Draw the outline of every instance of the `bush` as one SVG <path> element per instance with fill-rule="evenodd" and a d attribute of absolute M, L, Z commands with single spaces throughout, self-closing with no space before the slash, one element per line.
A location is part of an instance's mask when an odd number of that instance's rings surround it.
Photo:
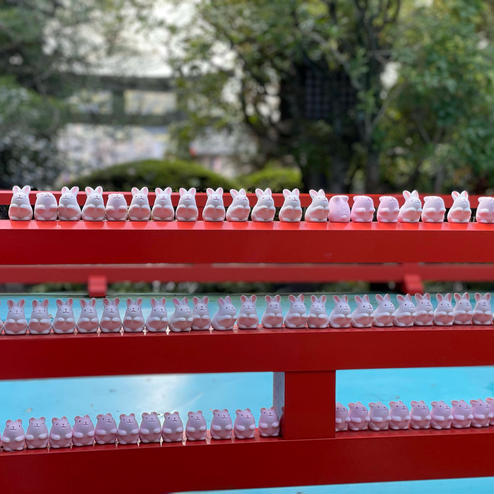
<path fill-rule="evenodd" d="M 285 188 L 289 189 L 298 188 L 302 188 L 302 179 L 300 171 L 298 169 L 288 168 L 280 168 L 268 166 L 263 169 L 253 173 L 239 177 L 238 180 L 243 187 L 250 191 L 253 191 L 258 188 L 264 189 L 268 187 L 274 192 L 281 192 Z"/>

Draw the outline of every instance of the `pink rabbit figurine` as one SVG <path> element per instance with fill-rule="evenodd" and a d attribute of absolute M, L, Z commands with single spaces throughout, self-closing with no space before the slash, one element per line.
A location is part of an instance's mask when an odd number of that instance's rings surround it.
<path fill-rule="evenodd" d="M 484 401 L 488 404 L 489 408 L 489 415 L 488 413 L 489 419 L 489 425 L 494 425 L 494 399 L 493 397 L 489 397 Z"/>
<path fill-rule="evenodd" d="M 111 413 L 104 414 L 97 414 L 97 421 L 95 429 L 95 435 L 94 437 L 96 444 L 100 445 L 105 444 L 115 444 L 117 436 L 117 425 Z"/>
<path fill-rule="evenodd" d="M 212 325 L 213 329 L 218 330 L 232 330 L 235 324 L 236 318 L 236 309 L 231 300 L 230 295 L 223 298 L 221 296 L 218 300 L 218 310 L 214 315 L 212 319 Z"/>
<path fill-rule="evenodd" d="M 438 303 L 435 309 L 434 314 L 434 321 L 435 325 L 442 326 L 449 326 L 453 325 L 455 317 L 452 305 L 451 303 L 452 297 L 451 293 L 445 294 L 447 295 L 436 294 L 436 298 Z"/>
<path fill-rule="evenodd" d="M 52 418 L 52 424 L 49 435 L 49 446 L 54 449 L 71 447 L 72 443 L 72 429 L 68 420 L 67 417 L 64 416 L 60 418 Z"/>
<path fill-rule="evenodd" d="M 23 220 L 21 221 L 30 220 L 33 218 L 33 210 L 29 200 L 29 195 L 32 188 L 28 185 L 24 186 L 22 189 L 15 185 L 12 189 L 12 197 L 8 212 L 9 219 L 14 221 Z"/>
<path fill-rule="evenodd" d="M 265 222 L 272 222 L 274 218 L 276 210 L 272 196 L 271 189 L 267 188 L 263 191 L 262 189 L 256 188 L 255 192 L 257 197 L 257 202 L 252 211 L 251 217 L 252 221 Z"/>
<path fill-rule="evenodd" d="M 67 187 L 62 187 L 61 194 L 58 205 L 58 216 L 59 220 L 66 221 L 77 221 L 81 219 L 82 212 L 77 200 L 77 196 L 79 192 L 79 187 L 75 186 L 70 189 Z"/>
<path fill-rule="evenodd" d="M 172 413 L 165 412 L 164 416 L 164 420 L 162 428 L 162 437 L 164 442 L 179 442 L 183 441 L 183 423 L 180 417 L 179 412 L 176 411 Z"/>
<path fill-rule="evenodd" d="M 472 323 L 478 325 L 491 325 L 493 322 L 493 317 L 491 305 L 490 301 L 491 297 L 490 292 L 483 295 L 476 293 L 475 298 L 476 303 L 473 312 Z"/>
<path fill-rule="evenodd" d="M 373 319 L 372 315 L 373 311 L 373 307 L 369 300 L 369 296 L 365 295 L 361 297 L 357 295 L 354 297 L 357 305 L 356 309 L 350 314 L 351 320 L 351 325 L 357 328 L 372 327 Z"/>
<path fill-rule="evenodd" d="M 372 315 L 373 319 L 373 325 L 380 327 L 388 327 L 393 325 L 393 314 L 395 310 L 395 306 L 392 302 L 389 294 L 384 295 L 384 296 L 377 294 L 376 299 L 378 304 Z"/>
<path fill-rule="evenodd" d="M 434 310 L 431 302 L 431 298 L 430 294 L 426 293 L 422 295 L 420 294 L 415 294 L 416 307 L 415 308 L 415 320 L 414 324 L 417 326 L 428 326 L 433 325 L 434 321 Z"/>
<path fill-rule="evenodd" d="M 141 443 L 160 443 L 161 439 L 161 423 L 158 416 L 157 412 L 153 412 L 149 413 L 142 413 L 142 418 L 139 430 L 139 437 Z"/>
<path fill-rule="evenodd" d="M 348 298 L 346 294 L 342 296 L 333 296 L 333 298 L 335 305 L 331 312 L 329 316 L 329 322 L 331 327 L 336 328 L 347 328 L 351 326 L 351 311 L 350 307 L 348 303 Z"/>
<path fill-rule="evenodd" d="M 478 202 L 478 208 L 477 206 L 475 221 L 481 223 L 486 223 L 490 224 L 494 223 L 494 197 L 479 197 Z"/>
<path fill-rule="evenodd" d="M 173 221 L 175 214 L 171 199 L 172 190 L 171 187 L 166 187 L 164 190 L 158 187 L 159 188 L 155 188 L 155 199 L 153 207 L 151 213 L 151 218 L 155 221 Z"/>
<path fill-rule="evenodd" d="M 255 419 L 250 409 L 248 408 L 244 410 L 236 410 L 236 415 L 233 428 L 234 432 L 235 439 L 250 439 L 254 438 L 255 426 Z"/>
<path fill-rule="evenodd" d="M 233 426 L 231 417 L 227 409 L 222 410 L 215 409 L 213 412 L 213 418 L 211 424 L 210 430 L 211 438 L 218 440 L 231 439 L 232 437 Z"/>
<path fill-rule="evenodd" d="M 56 301 L 57 307 L 57 311 L 53 323 L 53 329 L 56 334 L 69 334 L 74 333 L 76 325 L 75 321 L 75 317 L 73 311 L 73 300 L 74 299 L 70 298 L 65 301 L 58 299 Z"/>
<path fill-rule="evenodd" d="M 270 329 L 273 328 L 281 328 L 283 325 L 283 317 L 280 303 L 281 299 L 280 295 L 272 296 L 266 295 L 265 298 L 266 304 L 266 308 L 261 320 L 262 327 Z"/>
<path fill-rule="evenodd" d="M 236 222 L 243 222 L 248 221 L 249 215 L 251 210 L 249 200 L 246 194 L 246 190 L 242 188 L 238 191 L 234 189 L 230 189 L 230 194 L 232 198 L 232 202 L 228 208 L 226 213 L 226 217 L 227 221 Z"/>
<path fill-rule="evenodd" d="M 166 298 L 162 297 L 160 301 L 154 298 L 151 299 L 151 306 L 152 308 L 150 313 L 146 320 L 145 324 L 147 331 L 152 332 L 161 332 L 166 331 L 168 324 L 168 320 L 166 306 Z"/>
<path fill-rule="evenodd" d="M 304 303 L 304 294 L 300 294 L 296 297 L 293 295 L 289 295 L 289 299 L 290 305 L 289 309 L 285 316 L 284 321 L 285 328 L 305 328 L 307 324 L 307 320 L 306 307 Z"/>
<path fill-rule="evenodd" d="M 397 309 L 393 313 L 393 322 L 395 326 L 402 327 L 408 327 L 414 325 L 415 317 L 415 305 L 414 305 L 410 294 L 406 294 L 405 296 L 398 294 L 397 299 L 399 304 Z"/>
<path fill-rule="evenodd" d="M 454 201 L 453 205 L 449 210 L 447 216 L 448 222 L 459 223 L 466 223 L 470 222 L 472 212 L 471 211 L 470 204 L 467 190 L 460 193 L 456 191 L 452 191 L 451 195 Z"/>
<path fill-rule="evenodd" d="M 79 318 L 77 321 L 77 329 L 79 333 L 96 333 L 99 326 L 99 322 L 97 313 L 95 307 L 96 301 L 93 297 L 91 300 L 87 301 L 83 299 L 80 299 L 81 311 Z"/>
<path fill-rule="evenodd" d="M 50 192 L 38 192 L 36 195 L 36 200 L 34 208 L 34 216 L 35 220 L 42 221 L 56 221 L 58 216 L 58 205 L 55 196 Z"/>
<path fill-rule="evenodd" d="M 175 215 L 177 221 L 197 221 L 198 215 L 198 207 L 197 209 L 195 194 L 196 196 L 196 189 L 193 187 L 188 190 L 184 188 L 179 188 L 179 194 L 180 196 L 178 205 L 176 209 Z"/>
<path fill-rule="evenodd" d="M 123 326 L 124 332 L 142 332 L 145 326 L 145 322 L 141 307 L 142 305 L 142 298 L 138 298 L 134 301 L 128 297 L 127 302 L 127 308 L 123 320 Z"/>
<path fill-rule="evenodd" d="M 328 218 L 330 222 L 345 223 L 350 221 L 350 217 L 351 213 L 348 201 L 349 201 L 349 197 L 345 195 L 335 195 L 330 198 L 329 203 L 329 214 Z"/>
<path fill-rule="evenodd" d="M 406 200 L 399 210 L 398 219 L 399 222 L 414 223 L 419 222 L 421 216 L 422 208 L 422 204 L 418 192 L 415 190 L 411 192 L 405 190 L 403 192 L 403 196 Z"/>
<path fill-rule="evenodd" d="M 122 323 L 118 306 L 120 301 L 119 298 L 115 298 L 113 301 L 106 298 L 103 300 L 104 308 L 100 322 L 100 328 L 103 333 L 119 333 L 122 327 Z"/>
<path fill-rule="evenodd" d="M 139 436 L 139 426 L 133 412 L 128 415 L 122 414 L 120 416 L 120 421 L 117 430 L 117 435 L 118 443 L 122 445 L 131 444 L 137 444 Z"/>
<path fill-rule="evenodd" d="M 95 435 L 93 422 L 88 414 L 83 416 L 76 416 L 74 421 L 74 425 L 72 429 L 72 440 L 74 446 L 92 446 L 94 443 L 94 435 Z"/>
<path fill-rule="evenodd" d="M 409 428 L 410 416 L 408 408 L 402 401 L 392 401 L 389 403 L 390 407 L 390 416 L 389 427 L 394 430 L 400 430 Z"/>
<path fill-rule="evenodd" d="M 7 302 L 8 306 L 8 310 L 6 318 L 4 325 L 5 334 L 10 335 L 21 335 L 26 334 L 28 324 L 26 319 L 24 307 L 25 301 L 22 299 L 17 302 L 9 299 Z"/>
<path fill-rule="evenodd" d="M 274 407 L 269 408 L 261 408 L 259 422 L 259 430 L 261 437 L 275 437 L 279 436 L 280 432 L 280 420 L 278 415 Z"/>
<path fill-rule="evenodd" d="M 132 193 L 132 198 L 131 203 L 129 207 L 128 214 L 128 219 L 131 221 L 147 221 L 150 219 L 151 209 L 149 204 L 148 193 L 148 187 L 142 187 L 140 190 L 136 187 L 132 187 L 131 191 Z"/>
<path fill-rule="evenodd" d="M 491 411 L 488 403 L 485 402 L 481 399 L 475 400 L 469 400 L 472 407 L 473 416 L 471 426 L 477 428 L 488 427 L 490 423 L 490 416 Z"/>
<path fill-rule="evenodd" d="M 193 315 L 187 299 L 185 296 L 181 301 L 175 297 L 173 301 L 175 309 L 170 318 L 169 323 L 169 327 L 172 332 L 190 332 L 193 321 Z"/>
<path fill-rule="evenodd" d="M 350 403 L 348 406 L 350 411 L 349 414 L 349 419 L 348 428 L 352 431 L 356 431 L 367 430 L 369 421 L 368 409 L 360 402 Z"/>
<path fill-rule="evenodd" d="M 279 212 L 279 220 L 283 222 L 300 222 L 302 215 L 302 208 L 300 203 L 299 190 L 300 189 L 296 188 L 291 191 L 288 189 L 283 189 L 284 202 Z"/>
<path fill-rule="evenodd" d="M 455 292 L 454 297 L 455 301 L 455 305 L 453 310 L 454 316 L 454 324 L 459 325 L 471 325 L 473 316 L 473 308 L 470 301 L 470 297 L 468 293 L 460 294 Z"/>
<path fill-rule="evenodd" d="M 26 441 L 26 445 L 28 449 L 43 449 L 48 447 L 48 430 L 46 425 L 46 421 L 45 417 L 41 417 L 38 419 L 32 417 L 29 420 L 29 425 L 25 437 Z"/>
<path fill-rule="evenodd" d="M 120 193 L 113 193 L 108 195 L 107 203 L 105 209 L 105 216 L 108 221 L 126 221 L 128 217 L 128 207 L 127 202 L 124 195 Z"/>
<path fill-rule="evenodd" d="M 431 417 L 429 408 L 423 400 L 419 401 L 411 401 L 411 408 L 410 427 L 415 430 L 424 429 L 430 429 Z"/>
<path fill-rule="evenodd" d="M 379 205 L 377 211 L 377 221 L 381 223 L 396 223 L 398 220 L 399 209 L 399 205 L 398 201 L 395 197 L 391 196 L 379 196 Z"/>
<path fill-rule="evenodd" d="M 8 452 L 17 451 L 22 451 L 25 447 L 25 433 L 23 428 L 21 418 L 16 420 L 7 420 L 6 424 L 1 440 L 4 451 Z"/>
<path fill-rule="evenodd" d="M 49 302 L 46 298 L 42 301 L 33 300 L 32 307 L 33 307 L 29 323 L 29 334 L 49 334 L 52 326 L 51 317 L 48 312 L 48 306 Z"/>
<path fill-rule="evenodd" d="M 325 294 L 319 297 L 312 295 L 311 298 L 311 305 L 309 309 L 309 314 L 307 319 L 307 323 L 309 328 L 327 328 L 329 324 L 329 317 L 326 310 L 326 304 L 327 298 Z"/>
<path fill-rule="evenodd" d="M 372 402 L 368 404 L 370 409 L 369 418 L 369 422 L 368 426 L 370 430 L 377 431 L 384 430 L 388 430 L 389 424 L 389 411 L 387 406 L 381 402 L 376 403 Z"/>
<path fill-rule="evenodd" d="M 309 192 L 312 201 L 308 208 L 306 209 L 305 214 L 305 222 L 327 222 L 329 213 L 329 202 L 323 189 L 319 189 L 319 192 L 312 189 Z"/>
<path fill-rule="evenodd" d="M 257 296 L 253 295 L 249 296 L 241 295 L 241 306 L 239 312 L 237 323 L 238 329 L 258 329 L 259 319 L 257 312 L 256 305 Z"/>
<path fill-rule="evenodd" d="M 453 418 L 452 411 L 449 405 L 443 401 L 434 401 L 430 404 L 432 405 L 431 416 L 431 424 L 432 428 L 440 430 L 445 429 L 450 429 L 452 422 Z"/>
<path fill-rule="evenodd" d="M 421 216 L 422 222 L 435 223 L 441 223 L 444 221 L 444 217 L 446 209 L 445 207 L 444 200 L 439 196 L 426 196 L 424 199 L 424 204 Z"/>
<path fill-rule="evenodd" d="M 472 407 L 468 403 L 463 400 L 458 401 L 453 399 L 452 403 L 452 411 L 453 419 L 452 424 L 453 428 L 469 428 L 471 424 L 473 417 L 473 412 Z"/>
<path fill-rule="evenodd" d="M 202 217 L 204 221 L 215 222 L 219 222 L 224 221 L 225 217 L 225 209 L 223 199 L 223 187 L 217 187 L 216 191 L 211 188 L 207 188 L 206 192 L 207 194 L 207 200 L 204 208 L 202 213 Z"/>
<path fill-rule="evenodd" d="M 363 195 L 354 196 L 354 200 L 350 215 L 351 221 L 356 222 L 372 222 L 375 209 L 373 201 L 371 197 Z"/>
<path fill-rule="evenodd" d="M 188 419 L 186 425 L 186 437 L 187 441 L 202 441 L 206 440 L 207 430 L 207 426 L 206 421 L 200 409 L 198 412 L 188 412 Z"/>
<path fill-rule="evenodd" d="M 349 416 L 349 412 L 347 408 L 342 404 L 338 402 L 335 408 L 335 432 L 344 431 L 348 431 L 348 424 L 350 420 Z"/>
<path fill-rule="evenodd" d="M 194 306 L 192 314 L 193 314 L 192 330 L 209 330 L 211 326 L 211 320 L 209 310 L 208 302 L 208 298 L 209 297 L 205 296 L 201 298 L 193 297 L 193 304 Z"/>
<path fill-rule="evenodd" d="M 82 210 L 82 219 L 86 221 L 103 221 L 105 218 L 105 207 L 103 197 L 103 189 L 100 185 L 94 189 L 88 186 L 85 190 L 87 198 Z"/>

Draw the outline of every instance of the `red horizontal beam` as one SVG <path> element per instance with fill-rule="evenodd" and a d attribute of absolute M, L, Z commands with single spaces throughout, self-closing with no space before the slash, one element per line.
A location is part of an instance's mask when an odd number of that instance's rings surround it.
<path fill-rule="evenodd" d="M 266 329 L 159 334 L 104 334 L 0 336 L 0 347 L 2 354 L 0 361 L 0 379 L 142 374 L 289 371 L 323 371 L 335 369 L 384 368 L 485 365 L 494 365 L 494 326 L 460 326 L 447 329 L 440 327 L 346 329 L 294 330 L 270 330 Z M 55 354 L 57 358 L 46 358 Z"/>
<path fill-rule="evenodd" d="M 74 448 L 70 450 L 35 450 L 12 453 L 0 453 L 0 492 L 49 494 L 66 493 L 69 485 L 71 494 L 85 494 L 89 491 L 106 492 L 159 494 L 184 491 L 310 485 L 490 476 L 494 475 L 494 427 L 486 429 L 408 431 L 349 433 L 337 433 L 336 438 L 309 440 L 265 439 L 218 441 L 211 443 L 198 443 L 132 446 L 102 446 Z"/>

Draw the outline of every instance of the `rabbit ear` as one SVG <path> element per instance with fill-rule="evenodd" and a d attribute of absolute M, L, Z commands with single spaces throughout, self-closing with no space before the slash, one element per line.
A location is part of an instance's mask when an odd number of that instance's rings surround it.
<path fill-rule="evenodd" d="M 277 295 L 275 295 L 274 299 L 276 302 L 280 302 L 281 301 L 281 297 L 278 293 Z"/>
<path fill-rule="evenodd" d="M 296 189 L 293 189 L 292 193 L 294 193 L 298 198 L 300 193 L 298 188 L 294 188 Z"/>
<path fill-rule="evenodd" d="M 206 296 L 205 295 L 202 299 L 202 301 L 204 304 L 208 304 L 208 297 Z"/>
<path fill-rule="evenodd" d="M 187 297 L 183 297 L 182 300 L 182 304 L 188 305 L 188 301 Z"/>
<path fill-rule="evenodd" d="M 339 296 L 335 295 L 334 294 L 333 299 L 335 303 L 339 303 L 340 301 L 340 300 Z"/>
<path fill-rule="evenodd" d="M 457 293 L 454 293 L 454 298 L 456 302 L 460 301 L 461 297 L 462 298 L 461 294 Z"/>
<path fill-rule="evenodd" d="M 172 188 L 168 186 L 169 187 L 164 188 L 166 189 L 164 190 L 165 194 L 170 195 L 171 195 L 172 191 Z"/>
<path fill-rule="evenodd" d="M 425 297 L 429 302 L 431 299 L 431 295 L 428 293 L 424 294 L 423 297 Z"/>
<path fill-rule="evenodd" d="M 97 186 L 95 190 L 96 193 L 101 194 L 103 193 L 103 189 L 102 186 Z"/>
<path fill-rule="evenodd" d="M 357 295 L 354 297 L 356 302 L 359 304 L 361 304 L 363 301 L 361 297 Z"/>
<path fill-rule="evenodd" d="M 346 303 L 348 303 L 348 296 L 346 295 L 344 295 L 343 298 Z"/>
<path fill-rule="evenodd" d="M 265 301 L 268 303 L 270 303 L 272 299 L 270 295 L 266 295 L 265 297 Z"/>
<path fill-rule="evenodd" d="M 86 187 L 85 188 L 86 195 L 89 195 L 94 192 L 94 189 L 92 187 L 88 186 Z"/>
<path fill-rule="evenodd" d="M 216 193 L 220 195 L 223 195 L 223 188 L 221 187 L 219 187 L 216 189 Z"/>
<path fill-rule="evenodd" d="M 61 190 L 61 193 L 64 194 L 68 192 L 69 191 L 68 187 L 64 186 L 63 186 Z"/>
<path fill-rule="evenodd" d="M 438 293 L 436 295 L 436 299 L 439 303 L 440 302 L 444 299 L 443 298 L 442 294 Z"/>
<path fill-rule="evenodd" d="M 411 406 L 413 407 L 419 404 L 418 403 L 417 401 L 416 401 L 411 401 Z"/>
<path fill-rule="evenodd" d="M 73 305 L 73 299 L 71 298 L 70 297 L 67 301 L 68 305 L 71 306 Z"/>
<path fill-rule="evenodd" d="M 481 297 L 480 293 L 475 293 L 474 297 L 476 301 L 478 301 L 482 298 Z"/>
<path fill-rule="evenodd" d="M 224 299 L 220 297 L 218 299 L 218 305 L 222 308 L 224 305 Z"/>
<path fill-rule="evenodd" d="M 181 198 L 186 192 L 187 192 L 185 188 L 181 187 L 179 190 L 179 194 Z"/>
<path fill-rule="evenodd" d="M 31 190 L 31 186 L 27 185 L 25 185 L 21 190 L 23 193 L 29 195 L 29 194 Z"/>
<path fill-rule="evenodd" d="M 199 303 L 199 298 L 195 296 L 193 298 L 193 304 L 196 305 L 197 305 L 198 301 Z"/>
<path fill-rule="evenodd" d="M 76 197 L 79 192 L 79 187 L 77 186 L 73 186 L 70 190 L 71 194 L 75 195 Z"/>
<path fill-rule="evenodd" d="M 158 195 L 162 193 L 164 191 L 161 188 L 157 187 L 155 189 L 155 194 Z"/>
<path fill-rule="evenodd" d="M 458 404 L 458 400 L 452 400 L 451 402 L 453 406 L 456 406 Z"/>
<path fill-rule="evenodd" d="M 317 301 L 318 300 L 316 296 L 315 295 L 311 295 L 311 302 L 313 303 Z"/>
<path fill-rule="evenodd" d="M 417 190 L 413 190 L 411 194 L 411 196 L 415 198 L 419 198 L 419 195 Z"/>
<path fill-rule="evenodd" d="M 258 199 L 262 197 L 263 193 L 262 189 L 258 188 L 256 188 L 255 191 L 255 193 Z"/>
<path fill-rule="evenodd" d="M 326 295 L 322 295 L 320 298 L 321 302 L 326 303 L 327 299 Z"/>
<path fill-rule="evenodd" d="M 378 302 L 382 302 L 384 299 L 382 295 L 378 294 L 376 294 L 375 297 Z"/>
<path fill-rule="evenodd" d="M 311 189 L 309 190 L 309 194 L 311 198 L 312 199 L 316 198 L 318 195 L 318 194 L 315 190 Z"/>
<path fill-rule="evenodd" d="M 299 301 L 304 302 L 304 294 L 299 294 L 299 296 L 297 298 Z"/>
<path fill-rule="evenodd" d="M 230 189 L 230 194 L 233 199 L 239 194 L 235 189 Z"/>
<path fill-rule="evenodd" d="M 142 193 L 146 195 L 148 195 L 149 191 L 148 187 L 144 186 L 146 187 L 142 187 L 140 191 Z"/>
<path fill-rule="evenodd" d="M 7 304 L 10 310 L 14 305 L 15 305 L 13 300 L 10 300 L 10 298 L 7 302 Z"/>
<path fill-rule="evenodd" d="M 25 301 L 26 300 L 22 299 L 20 300 L 19 300 L 17 305 L 19 306 L 17 307 L 22 307 L 20 308 L 24 307 L 25 303 Z"/>
<path fill-rule="evenodd" d="M 363 297 L 363 298 L 365 301 L 370 303 L 370 300 L 368 295 L 366 293 Z"/>
<path fill-rule="evenodd" d="M 246 196 L 246 192 L 244 188 L 242 188 L 238 191 L 240 196 Z"/>
<path fill-rule="evenodd" d="M 388 300 L 389 302 L 391 299 L 390 294 L 385 294 L 384 299 Z"/>
<path fill-rule="evenodd" d="M 452 294 L 450 293 L 449 293 L 445 295 L 445 297 L 450 303 L 452 299 Z"/>
<path fill-rule="evenodd" d="M 180 302 L 179 299 L 175 298 L 172 299 L 174 300 L 172 300 L 174 304 L 176 307 L 180 306 Z"/>
<path fill-rule="evenodd" d="M 196 189 L 197 188 L 193 187 L 189 189 L 189 193 L 193 195 L 194 197 L 196 193 Z"/>
<path fill-rule="evenodd" d="M 12 189 L 13 193 L 16 193 L 21 192 L 21 189 L 16 185 L 14 185 Z"/>
<path fill-rule="evenodd" d="M 283 189 L 283 195 L 285 198 L 289 196 L 290 194 L 290 190 L 286 189 Z"/>
<path fill-rule="evenodd" d="M 266 188 L 264 191 L 264 194 L 271 196 L 272 196 L 272 192 L 270 188 Z"/>
<path fill-rule="evenodd" d="M 80 299 L 80 304 L 83 309 L 86 305 L 86 300 L 82 299 Z"/>
<path fill-rule="evenodd" d="M 466 199 L 468 199 L 468 193 L 465 189 L 463 192 L 462 190 L 461 197 L 462 197 Z"/>
<path fill-rule="evenodd" d="M 257 296 L 255 295 L 251 295 L 250 300 L 253 303 L 255 303 L 257 299 Z"/>
<path fill-rule="evenodd" d="M 397 297 L 396 297 L 399 302 L 403 302 L 405 299 L 402 295 L 398 294 Z"/>
<path fill-rule="evenodd" d="M 457 191 L 452 191 L 451 194 L 452 197 L 455 201 L 460 195 L 458 191 Z"/>
<path fill-rule="evenodd" d="M 290 302 L 292 302 L 292 303 L 296 301 L 296 297 L 294 295 L 290 294 L 289 297 L 288 296 Z"/>
<path fill-rule="evenodd" d="M 245 295 L 241 295 L 241 296 L 240 298 L 242 303 L 245 303 L 243 302 L 247 301 L 247 297 Z"/>
<path fill-rule="evenodd" d="M 153 298 L 151 300 L 151 306 L 154 308 L 156 305 L 156 300 L 157 299 Z"/>
<path fill-rule="evenodd" d="M 61 307 L 63 304 L 63 303 L 61 299 L 56 299 L 56 303 L 57 307 Z"/>
<path fill-rule="evenodd" d="M 211 188 L 209 186 L 206 190 L 207 196 L 210 197 L 214 192 L 215 191 Z"/>
<path fill-rule="evenodd" d="M 417 303 L 420 302 L 421 302 L 422 298 L 422 295 L 418 293 L 414 295 L 414 297 Z"/>
<path fill-rule="evenodd" d="M 138 298 L 137 301 L 137 303 L 140 307 L 142 304 L 142 298 Z"/>
<path fill-rule="evenodd" d="M 140 192 L 138 188 L 136 187 L 132 187 L 131 192 L 133 196 L 139 193 Z"/>
<path fill-rule="evenodd" d="M 486 293 L 484 296 L 484 298 L 486 301 L 490 301 L 491 297 L 491 294 L 490 293 Z"/>
<path fill-rule="evenodd" d="M 469 294 L 466 292 L 463 294 L 463 298 L 467 300 L 471 299 L 470 298 Z"/>
<path fill-rule="evenodd" d="M 130 298 L 128 298 L 126 304 L 127 302 L 127 306 L 130 306 L 132 303 L 132 299 Z"/>
<path fill-rule="evenodd" d="M 228 294 L 225 298 L 224 296 L 225 301 L 229 303 L 232 303 L 231 298 Z"/>
<path fill-rule="evenodd" d="M 407 200 L 408 200 L 411 195 L 409 191 L 408 190 L 404 190 L 402 194 L 406 201 Z"/>

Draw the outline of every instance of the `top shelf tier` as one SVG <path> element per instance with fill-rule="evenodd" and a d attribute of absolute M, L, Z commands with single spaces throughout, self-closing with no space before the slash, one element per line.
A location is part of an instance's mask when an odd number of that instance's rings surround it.
<path fill-rule="evenodd" d="M 494 225 L 473 223 L 463 224 L 440 224 L 324 223 L 320 224 L 303 222 L 294 224 L 279 222 L 267 223 L 247 222 L 243 223 L 179 222 L 60 222 L 20 221 L 0 220 L 0 264 L 49 264 L 188 263 L 262 263 L 266 262 L 287 263 L 371 263 L 394 262 L 494 262 Z"/>

